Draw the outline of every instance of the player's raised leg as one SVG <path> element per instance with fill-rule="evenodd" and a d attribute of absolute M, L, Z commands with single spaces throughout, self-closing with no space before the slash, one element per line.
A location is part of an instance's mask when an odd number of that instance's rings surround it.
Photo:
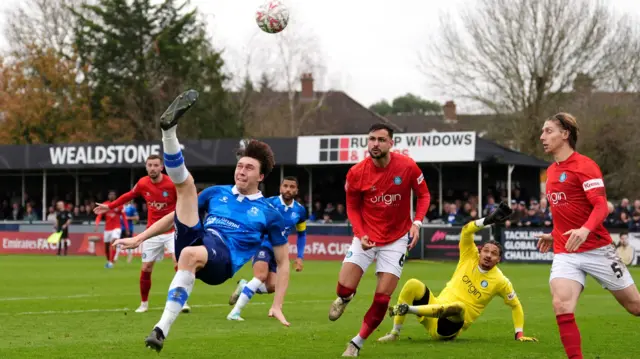
<path fill-rule="evenodd" d="M 189 173 L 186 168 L 176 133 L 177 124 L 179 119 L 195 102 L 198 95 L 197 91 L 190 90 L 178 96 L 161 117 L 161 125 L 165 164 L 167 173 L 176 186 L 177 198 L 175 216 L 177 230 L 176 239 L 180 236 L 180 229 L 197 232 L 202 229 L 199 218 L 197 192 L 193 178 Z M 166 305 L 160 321 L 156 324 L 152 332 L 145 340 L 147 346 L 159 352 L 163 346 L 164 339 L 168 334 L 171 326 L 181 311 L 193 288 L 196 271 L 206 265 L 208 258 L 208 252 L 204 246 L 187 246 L 181 252 L 178 259 L 178 269 L 170 285 Z"/>

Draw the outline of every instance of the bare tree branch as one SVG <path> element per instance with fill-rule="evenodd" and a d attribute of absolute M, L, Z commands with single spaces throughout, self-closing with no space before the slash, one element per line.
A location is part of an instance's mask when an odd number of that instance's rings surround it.
<path fill-rule="evenodd" d="M 519 146 L 533 151 L 537 145 L 538 120 L 545 115 L 545 106 L 570 90 L 577 73 L 585 73 L 595 79 L 597 84 L 610 83 L 610 87 L 633 88 L 629 83 L 621 80 L 640 67 L 637 36 L 631 42 L 630 24 L 614 16 L 601 1 L 577 0 L 478 0 L 477 5 L 462 9 L 459 16 L 445 16 L 441 22 L 441 32 L 435 36 L 421 57 L 422 70 L 436 87 L 447 95 L 476 102 L 497 113 L 515 114 L 513 123 L 507 124 L 510 134 Z M 609 79 L 617 73 L 615 84 Z"/>
<path fill-rule="evenodd" d="M 53 49 L 69 59 L 73 53 L 73 27 L 75 23 L 75 18 L 69 9 L 74 8 L 79 9 L 84 0 L 25 0 L 17 2 L 17 6 L 9 9 L 5 15 L 7 22 L 3 30 L 10 45 L 11 53 L 15 56 L 22 56 L 27 49 Z"/>

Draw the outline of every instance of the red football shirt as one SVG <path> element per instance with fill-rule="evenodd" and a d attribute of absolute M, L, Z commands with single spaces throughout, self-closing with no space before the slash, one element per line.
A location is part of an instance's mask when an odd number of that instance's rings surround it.
<path fill-rule="evenodd" d="M 412 224 L 410 209 L 411 205 L 411 189 L 416 193 L 417 201 L 415 221 L 422 221 L 427 211 L 430 200 L 430 195 L 422 172 L 415 162 L 408 156 L 391 152 L 389 164 L 383 168 L 377 167 L 370 157 L 353 166 L 348 172 L 345 186 L 348 218 L 352 225 L 355 237 L 360 238 L 367 234 L 372 242 L 381 245 L 391 243 L 406 235 Z"/>
<path fill-rule="evenodd" d="M 116 229 L 121 229 L 121 224 L 120 219 L 124 220 L 125 227 L 128 231 L 128 222 L 122 206 L 118 206 L 111 208 L 106 213 L 98 215 L 96 218 L 96 225 L 97 227 L 100 223 L 104 215 L 105 219 L 105 231 L 110 231 Z M 103 203 L 109 205 L 110 205 L 109 200 Z"/>
<path fill-rule="evenodd" d="M 146 201 L 148 212 L 147 228 L 168 214 L 175 210 L 177 198 L 177 193 L 174 185 L 168 175 L 162 175 L 162 180 L 154 184 L 148 176 L 142 177 L 137 183 L 132 190 L 122 195 L 115 201 L 109 204 L 110 208 L 121 205 L 130 201 L 139 196 L 143 197 Z M 166 233 L 174 232 L 173 228 Z"/>
<path fill-rule="evenodd" d="M 602 214 L 602 202 L 606 208 L 606 193 L 601 171 L 598 165 L 591 159 L 575 151 L 568 159 L 559 163 L 554 162 L 547 168 L 546 196 L 550 207 L 553 223 L 554 253 L 567 253 L 565 247 L 568 237 L 563 235 L 567 231 L 585 226 L 591 231 L 587 239 L 575 252 L 584 252 L 602 247 L 612 243 L 612 238 L 603 223 L 608 213 L 607 209 Z M 588 222 L 594 223 L 587 226 Z M 594 211 L 595 206 L 599 207 Z"/>

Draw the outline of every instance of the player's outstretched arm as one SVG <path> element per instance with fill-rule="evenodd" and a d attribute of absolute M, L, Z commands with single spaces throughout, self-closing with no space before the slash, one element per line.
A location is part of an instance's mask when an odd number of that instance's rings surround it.
<path fill-rule="evenodd" d="M 277 277 L 274 300 L 272 307 L 269 312 L 269 316 L 275 317 L 283 324 L 287 326 L 291 325 L 287 321 L 282 312 L 282 308 L 288 285 L 290 273 L 290 269 L 288 253 L 288 243 L 286 244 L 280 245 L 273 248 L 277 265 Z"/>
<path fill-rule="evenodd" d="M 156 236 L 166 232 L 172 228 L 174 222 L 175 211 L 168 214 L 141 233 L 132 238 L 119 239 L 113 242 L 112 246 L 121 245 L 124 249 L 128 249 L 137 248 L 140 244 L 148 239 Z"/>
<path fill-rule="evenodd" d="M 537 342 L 538 340 L 533 337 L 528 337 L 524 336 L 523 327 L 524 329 L 524 313 L 523 308 L 516 294 L 510 281 L 505 278 L 504 285 L 500 292 L 500 296 L 503 297 L 505 304 L 511 307 L 512 311 L 512 318 L 515 330 L 515 340 L 522 342 Z"/>

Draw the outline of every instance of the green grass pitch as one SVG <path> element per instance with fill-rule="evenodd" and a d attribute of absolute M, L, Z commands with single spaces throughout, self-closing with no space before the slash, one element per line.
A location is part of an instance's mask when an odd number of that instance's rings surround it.
<path fill-rule="evenodd" d="M 0 256 L 0 359 L 21 358 L 158 358 L 157 354 L 144 347 L 143 340 L 160 317 L 173 271 L 170 260 L 156 264 L 150 298 L 151 311 L 143 314 L 133 313 L 139 302 L 139 259 L 128 265 L 122 257 L 114 269 L 104 269 L 102 257 Z M 338 321 L 328 321 L 328 309 L 334 297 L 340 262 L 307 261 L 303 273 L 292 272 L 284 311 L 292 325 L 288 329 L 267 315 L 272 295 L 256 295 L 243 313 L 246 322 L 228 322 L 225 317 L 229 311 L 228 298 L 239 278 L 251 279 L 251 269 L 248 265 L 224 285 L 213 287 L 197 281 L 189 302 L 193 309 L 193 313 L 180 315 L 169 334 L 160 358 L 339 358 L 350 339 L 357 334 L 364 314 L 371 303 L 375 282 L 371 269 L 362 280 L 358 294 Z M 359 353 L 364 358 L 564 358 L 548 290 L 549 265 L 500 265 L 514 285 L 525 310 L 525 334 L 539 338 L 539 343 L 521 343 L 514 340 L 510 309 L 497 297 L 483 315 L 459 338 L 451 342 L 436 342 L 428 338 L 423 328 L 412 318 L 407 319 L 401 341 L 381 345 L 375 340 L 390 330 L 392 322 L 388 316 Z M 640 358 L 639 321 L 620 307 L 611 295 L 590 278 L 577 310 L 577 319 L 581 332 L 585 358 Z M 456 263 L 414 262 L 406 263 L 400 286 L 411 277 L 420 279 L 436 292 L 442 290 Z M 631 273 L 640 279 L 640 270 L 632 268 Z"/>

